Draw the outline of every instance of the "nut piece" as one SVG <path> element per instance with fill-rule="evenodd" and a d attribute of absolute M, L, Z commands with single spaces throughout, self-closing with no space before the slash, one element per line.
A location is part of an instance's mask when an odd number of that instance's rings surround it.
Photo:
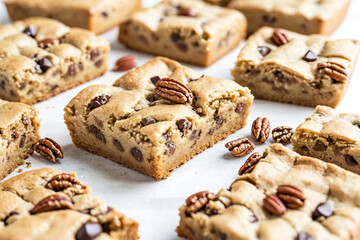
<path fill-rule="evenodd" d="M 132 55 L 129 55 L 122 57 L 117 60 L 114 67 L 113 71 L 119 72 L 124 71 L 128 71 L 137 66 L 136 61 L 136 56 Z"/>
<path fill-rule="evenodd" d="M 51 186 L 52 186 L 55 191 L 61 191 L 67 188 L 71 187 L 75 185 L 79 185 L 82 186 L 82 185 L 79 180 L 70 174 L 66 173 L 62 173 L 60 174 L 54 175 L 50 181 Z"/>
<path fill-rule="evenodd" d="M 262 157 L 259 152 L 256 152 L 251 155 L 250 156 L 242 166 L 239 170 L 238 174 L 241 175 L 249 173 L 251 173 L 253 169 L 254 169 L 256 165 L 260 160 Z"/>
<path fill-rule="evenodd" d="M 228 142 L 225 146 L 231 153 L 232 155 L 240 157 L 244 156 L 250 153 L 255 149 L 255 145 L 249 139 L 245 138 L 239 138 L 241 139 L 234 140 L 230 142 Z"/>
<path fill-rule="evenodd" d="M 59 40 L 52 38 L 47 38 L 40 40 L 37 42 L 39 47 L 44 49 L 49 47 L 51 46 L 59 43 Z"/>
<path fill-rule="evenodd" d="M 280 46 L 285 44 L 289 42 L 289 41 L 286 35 L 279 29 L 274 29 L 273 36 L 272 34 L 272 39 L 277 46 Z"/>
<path fill-rule="evenodd" d="M 43 138 L 45 139 L 40 139 L 38 142 L 35 146 L 35 151 L 39 153 L 41 156 L 50 161 L 55 162 L 57 158 L 63 159 L 64 155 L 63 156 L 63 151 L 60 145 L 53 140 L 49 138 Z"/>
<path fill-rule="evenodd" d="M 291 127 L 287 126 L 280 126 L 278 127 L 277 127 L 272 130 L 272 134 L 273 140 L 277 142 L 278 143 L 287 143 L 290 141 L 293 134 L 294 133 Z"/>
<path fill-rule="evenodd" d="M 341 82 L 341 83 L 346 81 L 348 76 L 347 72 L 345 67 L 338 63 L 337 63 L 329 61 L 325 62 L 320 62 L 317 67 L 319 72 L 321 73 L 322 72 L 326 75 L 330 76 L 334 81 Z"/>
<path fill-rule="evenodd" d="M 265 209 L 271 213 L 275 215 L 281 215 L 285 213 L 286 212 L 286 208 L 285 206 L 279 198 L 275 195 L 271 194 L 272 195 L 266 195 L 266 196 L 263 200 L 263 204 Z"/>
<path fill-rule="evenodd" d="M 270 132 L 271 128 L 269 119 L 267 118 L 258 117 L 253 123 L 252 125 L 251 134 L 252 137 L 255 141 L 263 143 L 268 139 Z"/>
<path fill-rule="evenodd" d="M 181 83 L 171 78 L 165 78 L 158 80 L 155 85 L 155 93 L 159 95 L 161 97 L 172 101 L 176 103 L 182 103 L 191 102 L 193 98 L 193 95 L 191 91 L 188 87 Z"/>
<path fill-rule="evenodd" d="M 55 194 L 56 195 L 51 195 L 47 197 L 46 197 L 36 204 L 32 210 L 30 212 L 31 214 L 35 214 L 44 212 L 53 211 L 64 209 L 71 209 L 73 206 L 71 199 L 68 196 Z"/>
<path fill-rule="evenodd" d="M 203 207 L 211 200 L 215 199 L 215 195 L 212 193 L 208 191 L 201 191 L 203 192 L 199 192 L 192 195 L 186 199 L 186 204 L 187 208 L 186 211 L 188 214 L 197 212 L 199 210 Z"/>
<path fill-rule="evenodd" d="M 186 7 L 179 6 L 178 8 L 178 12 L 177 15 L 181 16 L 192 17 L 196 17 L 197 15 L 193 9 Z"/>
<path fill-rule="evenodd" d="M 306 197 L 300 188 L 290 185 L 282 185 L 278 186 L 276 195 L 279 197 L 286 206 L 287 207 L 293 209 L 297 209 L 304 206 L 304 202 L 306 199 Z"/>

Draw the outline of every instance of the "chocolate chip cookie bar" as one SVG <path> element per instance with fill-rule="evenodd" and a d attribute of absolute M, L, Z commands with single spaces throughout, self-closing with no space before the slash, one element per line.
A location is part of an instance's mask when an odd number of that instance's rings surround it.
<path fill-rule="evenodd" d="M 323 106 L 317 106 L 315 111 L 312 116 L 308 118 L 298 126 L 291 140 L 294 150 L 300 154 L 318 158 L 328 162 L 336 164 L 360 175 L 360 115 L 355 114 L 337 113 L 337 111 L 329 107 Z"/>
<path fill-rule="evenodd" d="M 39 138 L 39 133 L 40 123 L 38 117 L 38 111 L 35 107 L 24 104 L 4 101 L 0 99 L 0 181 L 4 178 L 20 165 L 24 164 L 24 160 L 28 158 L 33 153 L 35 145 Z"/>
<path fill-rule="evenodd" d="M 318 35 L 313 35 L 307 36 L 281 29 L 275 29 L 267 27 L 263 27 L 248 39 L 247 43 L 241 51 L 236 62 L 236 67 L 231 71 L 235 81 L 242 85 L 250 88 L 255 97 L 268 100 L 307 106 L 327 105 L 335 108 L 341 100 L 345 93 L 349 84 L 360 49 L 360 42 L 348 39 L 332 40 L 324 36 Z"/>
<path fill-rule="evenodd" d="M 99 239 L 110 240 L 134 240 L 139 238 L 138 233 L 138 224 L 133 220 L 127 218 L 113 208 L 107 206 L 105 202 L 92 197 L 89 194 L 91 188 L 83 184 L 77 178 L 75 173 L 66 173 L 49 168 L 45 168 L 27 172 L 16 176 L 0 183 L 0 240 L 35 239 L 45 239 L 60 240 L 64 239 L 83 240 Z"/>
<path fill-rule="evenodd" d="M 297 0 L 231 0 L 227 6 L 240 11 L 245 15 L 249 23 L 248 30 L 248 34 L 252 34 L 258 29 L 263 26 L 267 26 L 286 29 L 304 34 L 317 34 L 329 35 L 341 24 L 347 12 L 350 0 L 318 0 L 320 1 L 313 0 L 309 1 Z M 218 0 L 208 0 L 213 2 Z"/>
<path fill-rule="evenodd" d="M 17 101 L 30 104 L 45 100 L 60 93 L 104 74 L 107 69 L 107 57 L 109 50 L 109 43 L 101 38 L 97 37 L 91 31 L 75 28 L 70 28 L 55 20 L 45 18 L 35 17 L 15 22 L 11 25 L 0 26 L 0 98 L 11 101 Z"/>
<path fill-rule="evenodd" d="M 72 27 L 77 27 L 87 29 L 98 34 L 102 33 L 116 26 L 133 12 L 141 7 L 141 0 L 85 0 L 73 0 L 69 1 L 59 0 L 33 0 L 29 1 L 25 0 L 4 0 L 10 17 L 13 21 L 18 20 L 22 20 L 30 17 L 37 16 L 52 18 Z"/>
<path fill-rule="evenodd" d="M 148 53 L 172 58 L 176 60 L 182 61 L 202 66 L 207 66 L 212 64 L 233 49 L 243 40 L 246 35 L 246 27 L 247 23 L 245 17 L 237 11 L 207 4 L 197 0 L 166 0 L 149 9 L 146 9 L 136 12 L 126 21 L 121 24 L 119 34 L 119 41 L 128 47 L 134 49 Z"/>
<path fill-rule="evenodd" d="M 360 176 L 333 165 L 314 158 L 301 156 L 280 144 L 274 144 L 267 148 L 258 161 L 253 161 L 251 170 L 243 172 L 229 188 L 220 190 L 216 195 L 206 191 L 192 195 L 186 200 L 186 204 L 180 208 L 180 225 L 177 230 L 178 234 L 189 239 L 228 240 L 260 239 L 264 240 L 287 239 L 304 240 L 359 239 L 360 235 Z"/>
<path fill-rule="evenodd" d="M 90 86 L 79 93 L 65 108 L 65 121 L 76 146 L 158 179 L 167 178 L 171 171 L 191 158 L 245 125 L 253 99 L 248 89 L 241 86 L 230 80 L 201 75 L 174 61 L 163 57 L 157 57 L 140 67 L 134 69 L 125 74 L 111 86 L 104 85 Z"/>

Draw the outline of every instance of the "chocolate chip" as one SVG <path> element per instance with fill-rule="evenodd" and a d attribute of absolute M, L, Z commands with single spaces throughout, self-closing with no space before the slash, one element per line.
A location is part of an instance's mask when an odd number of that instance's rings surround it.
<path fill-rule="evenodd" d="M 305 232 L 299 232 L 295 239 L 296 240 L 314 240 L 314 239 L 309 233 Z"/>
<path fill-rule="evenodd" d="M 166 132 L 161 136 L 166 140 L 166 141 L 170 139 L 172 136 L 172 132 L 168 131 Z"/>
<path fill-rule="evenodd" d="M 78 63 L 78 68 L 82 71 L 84 68 L 83 63 L 81 62 Z"/>
<path fill-rule="evenodd" d="M 359 164 L 355 159 L 353 156 L 347 154 L 347 155 L 344 156 L 346 164 L 350 166 L 357 166 Z"/>
<path fill-rule="evenodd" d="M 94 98 L 91 102 L 89 107 L 90 111 L 91 111 L 101 106 L 107 104 L 111 96 L 109 95 L 103 94 L 105 95 L 101 95 Z"/>
<path fill-rule="evenodd" d="M 179 33 L 171 33 L 170 37 L 173 42 L 177 42 L 181 40 L 182 41 L 185 39 L 182 37 L 181 36 Z"/>
<path fill-rule="evenodd" d="M 17 131 L 14 132 L 14 134 L 13 132 L 11 136 L 14 141 L 17 140 L 20 135 L 21 134 Z"/>
<path fill-rule="evenodd" d="M 30 123 L 30 119 L 29 118 L 25 116 L 25 118 L 24 116 L 21 120 L 23 124 L 23 125 L 28 126 Z"/>
<path fill-rule="evenodd" d="M 218 129 L 221 127 L 224 121 L 224 118 L 221 116 L 216 116 L 214 119 L 216 123 L 216 124 L 215 128 Z"/>
<path fill-rule="evenodd" d="M 308 62 L 312 62 L 317 60 L 318 56 L 316 53 L 311 50 L 310 50 L 304 55 L 303 60 L 304 60 Z"/>
<path fill-rule="evenodd" d="M 211 135 L 209 136 L 213 135 L 214 131 L 215 133 L 215 128 L 213 127 L 209 129 L 208 135 Z"/>
<path fill-rule="evenodd" d="M 147 96 L 146 99 L 146 100 L 150 102 L 154 102 L 156 99 L 154 94 L 151 94 Z"/>
<path fill-rule="evenodd" d="M 89 131 L 94 135 L 95 135 L 95 137 L 104 143 L 106 143 L 106 139 L 104 135 L 102 134 L 101 130 L 96 127 L 97 126 L 92 125 L 89 127 Z"/>
<path fill-rule="evenodd" d="M 181 132 L 184 132 L 190 129 L 191 126 L 191 122 L 186 119 L 181 119 L 182 120 L 178 120 L 176 123 L 176 124 L 178 128 Z"/>
<path fill-rule="evenodd" d="M 274 23 L 276 21 L 276 17 L 267 15 L 265 15 L 262 17 L 264 22 L 270 24 Z"/>
<path fill-rule="evenodd" d="M 319 204 L 314 211 L 312 215 L 312 219 L 315 220 L 317 220 L 322 217 L 326 218 L 332 216 L 333 214 L 332 208 L 328 202 L 324 202 L 324 203 Z"/>
<path fill-rule="evenodd" d="M 174 154 L 176 147 L 174 143 L 172 142 L 166 142 L 165 145 L 166 147 L 165 151 L 165 155 L 166 155 L 170 156 Z"/>
<path fill-rule="evenodd" d="M 182 52 L 187 52 L 188 50 L 188 45 L 187 44 L 183 42 L 179 42 L 178 44 L 177 42 L 177 48 Z"/>
<path fill-rule="evenodd" d="M 26 135 L 24 134 L 20 136 L 19 147 L 22 148 L 25 146 Z"/>
<path fill-rule="evenodd" d="M 282 72 L 280 71 L 275 71 L 274 73 L 275 77 L 278 81 L 283 82 L 285 78 Z"/>
<path fill-rule="evenodd" d="M 149 42 L 146 36 L 142 35 L 139 35 L 139 39 L 146 45 L 149 45 Z"/>
<path fill-rule="evenodd" d="M 83 224 L 77 232 L 76 235 L 76 240 L 92 240 L 94 239 L 101 234 L 103 230 L 101 225 L 97 223 L 92 223 L 88 222 L 88 223 Z"/>
<path fill-rule="evenodd" d="M 199 42 L 196 41 L 192 43 L 192 47 L 193 46 L 196 48 L 200 46 Z"/>
<path fill-rule="evenodd" d="M 327 146 L 323 143 L 320 141 L 318 141 L 314 144 L 313 149 L 315 151 L 325 151 L 327 148 Z"/>
<path fill-rule="evenodd" d="M 36 61 L 36 62 L 39 66 L 42 72 L 46 72 L 48 70 L 53 66 L 52 62 L 47 58 L 45 57 L 41 59 Z"/>
<path fill-rule="evenodd" d="M 134 147 L 135 148 L 131 148 L 131 153 L 134 158 L 139 162 L 142 162 L 143 161 L 143 157 L 142 152 L 138 149 Z"/>
<path fill-rule="evenodd" d="M 265 46 L 258 46 L 258 50 L 260 54 L 264 57 L 270 53 L 271 51 L 271 49 L 269 47 Z"/>
<path fill-rule="evenodd" d="M 254 215 L 252 215 L 249 217 L 249 221 L 252 223 L 258 222 L 258 218 Z"/>
<path fill-rule="evenodd" d="M 6 81 L 4 80 L 3 79 L 0 83 L 0 88 L 4 90 L 6 85 Z"/>
<path fill-rule="evenodd" d="M 201 134 L 202 131 L 197 129 L 198 130 L 195 130 L 191 133 L 190 138 L 190 140 L 196 140 L 200 138 Z"/>
<path fill-rule="evenodd" d="M 113 139 L 113 143 L 116 148 L 121 152 L 124 152 L 124 149 L 120 141 L 114 138 Z"/>
<path fill-rule="evenodd" d="M 105 18 L 109 17 L 108 16 L 108 13 L 105 11 L 104 11 L 100 14 Z"/>
<path fill-rule="evenodd" d="M 91 210 L 92 209 L 88 208 L 81 211 L 81 213 L 85 214 L 89 214 L 90 216 Z"/>
<path fill-rule="evenodd" d="M 177 15 L 181 16 L 192 17 L 196 17 L 197 13 L 196 15 L 195 11 L 190 8 L 186 7 L 180 7 L 182 6 L 178 7 L 178 11 Z"/>
<path fill-rule="evenodd" d="M 141 122 L 142 126 L 145 126 L 153 124 L 157 122 L 154 118 L 150 117 L 148 117 L 144 118 Z"/>
<path fill-rule="evenodd" d="M 159 81 L 161 78 L 159 76 L 155 76 L 151 78 L 150 77 L 151 82 L 155 85 L 157 81 Z"/>
<path fill-rule="evenodd" d="M 19 90 L 23 90 L 26 86 L 26 82 L 22 82 L 18 84 L 18 88 Z"/>
<path fill-rule="evenodd" d="M 103 65 L 103 60 L 101 60 L 103 59 L 99 60 L 97 62 L 96 61 L 94 65 L 99 68 Z"/>
<path fill-rule="evenodd" d="M 93 62 L 99 55 L 100 57 L 100 52 L 97 50 L 95 49 L 91 51 L 90 54 L 90 58 Z"/>
<path fill-rule="evenodd" d="M 70 76 L 74 76 L 78 73 L 77 72 L 75 64 L 71 64 L 68 68 L 68 70 L 66 74 L 65 73 L 65 78 L 72 77 Z"/>
<path fill-rule="evenodd" d="M 220 232 L 219 235 L 220 240 L 227 240 L 227 235 L 224 233 Z"/>
<path fill-rule="evenodd" d="M 244 103 L 238 103 L 235 110 L 236 113 L 242 113 L 246 108 L 246 104 Z"/>
<path fill-rule="evenodd" d="M 37 29 L 35 25 L 30 25 L 24 29 L 23 33 L 24 33 L 33 38 L 35 38 L 37 33 Z"/>

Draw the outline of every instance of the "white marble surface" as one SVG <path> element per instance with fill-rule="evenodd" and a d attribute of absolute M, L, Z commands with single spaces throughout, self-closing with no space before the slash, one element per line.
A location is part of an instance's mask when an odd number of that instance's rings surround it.
<path fill-rule="evenodd" d="M 288 125 L 295 128 L 307 116 L 313 112 L 313 108 L 256 100 L 252 107 L 247 126 L 243 129 L 232 135 L 227 140 L 219 142 L 213 147 L 200 154 L 184 165 L 175 170 L 167 180 L 158 181 L 123 167 L 103 158 L 88 153 L 77 148 L 73 145 L 63 120 L 63 108 L 81 89 L 93 84 L 111 84 L 123 73 L 116 73 L 109 71 L 106 75 L 61 94 L 49 100 L 35 105 L 40 109 L 40 118 L 42 119 L 41 136 L 53 138 L 63 146 L 65 157 L 60 163 L 54 164 L 47 161 L 35 154 L 31 158 L 32 168 L 28 169 L 24 166 L 19 168 L 25 171 L 45 167 L 51 167 L 68 172 L 75 171 L 84 183 L 93 187 L 92 194 L 107 202 L 128 216 L 138 221 L 140 225 L 140 234 L 143 239 L 177 239 L 175 229 L 179 221 L 178 209 L 189 195 L 195 192 L 208 189 L 215 192 L 227 186 L 236 178 L 238 169 L 247 158 L 233 158 L 224 147 L 225 142 L 240 137 L 249 137 L 250 133 L 251 122 L 258 116 L 265 116 L 269 118 L 273 127 L 280 125 Z M 358 28 L 360 23 L 360 0 L 353 0 L 346 18 L 344 22 L 337 31 L 333 34 L 332 38 L 352 38 L 360 40 L 360 32 Z M 360 64 L 357 64 L 348 92 L 337 109 L 346 112 L 360 113 L 359 107 L 360 97 Z M 139 65 L 149 60 L 153 56 L 127 50 L 116 40 L 117 29 L 102 35 L 110 41 L 112 50 L 109 61 L 109 69 L 112 69 L 113 65 L 118 58 L 131 53 L 137 55 Z M 231 78 L 229 71 L 234 66 L 234 62 L 242 45 L 212 66 L 207 68 L 193 68 L 202 73 L 219 77 Z M 2 24 L 9 22 L 4 6 L 0 2 L 0 15 Z M 263 151 L 264 147 L 271 144 L 273 140 L 269 140 L 263 145 L 257 145 L 256 151 Z M 144 0 L 145 5 L 149 6 L 158 1 Z M 18 175 L 15 171 L 11 176 Z"/>

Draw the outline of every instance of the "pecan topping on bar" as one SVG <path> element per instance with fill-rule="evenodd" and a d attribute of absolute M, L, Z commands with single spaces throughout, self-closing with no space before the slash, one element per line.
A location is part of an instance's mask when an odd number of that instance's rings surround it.
<path fill-rule="evenodd" d="M 165 78 L 158 80 L 155 85 L 155 93 L 157 94 L 163 98 L 170 100 L 176 103 L 182 103 L 191 102 L 193 98 L 193 95 L 191 91 L 188 87 L 181 83 L 171 78 Z"/>
<path fill-rule="evenodd" d="M 267 118 L 258 117 L 253 123 L 252 126 L 251 135 L 254 140 L 258 142 L 263 143 L 268 139 L 270 132 L 271 128 L 269 119 Z"/>
<path fill-rule="evenodd" d="M 285 44 L 289 42 L 288 37 L 279 29 L 274 29 L 273 36 L 272 34 L 272 39 L 277 46 L 280 46 Z"/>
<path fill-rule="evenodd" d="M 45 139 L 40 139 L 38 142 L 35 146 L 35 151 L 39 153 L 41 156 L 50 161 L 55 162 L 56 162 L 57 158 L 63 159 L 64 155 L 63 156 L 63 151 L 60 145 L 53 140 L 49 138 L 43 138 Z"/>
<path fill-rule="evenodd" d="M 275 195 L 271 194 L 272 195 L 266 195 L 266 196 L 263 200 L 263 205 L 266 210 L 271 213 L 275 215 L 282 215 L 286 212 L 286 208 L 282 201 Z"/>
<path fill-rule="evenodd" d="M 114 71 L 120 72 L 123 71 L 128 71 L 136 67 L 137 66 L 136 61 L 136 56 L 132 55 L 128 55 L 120 58 L 116 61 L 115 66 L 113 70 Z"/>
<path fill-rule="evenodd" d="M 287 207 L 293 209 L 297 209 L 303 206 L 306 199 L 306 197 L 300 188 L 290 185 L 281 185 L 279 186 L 278 186 L 276 195 L 279 197 L 286 206 Z"/>
<path fill-rule="evenodd" d="M 251 155 L 250 156 L 242 166 L 239 170 L 238 174 L 241 175 L 249 173 L 251 173 L 253 169 L 254 169 L 256 165 L 260 160 L 262 157 L 259 152 L 256 152 Z"/>
<path fill-rule="evenodd" d="M 51 186 L 52 186 L 55 191 L 61 191 L 67 188 L 77 185 L 82 186 L 82 185 L 79 180 L 72 175 L 67 173 L 62 173 L 60 174 L 54 175 L 50 181 Z"/>
<path fill-rule="evenodd" d="M 333 215 L 333 211 L 332 208 L 328 202 L 323 202 L 325 203 L 321 203 L 317 206 L 312 215 L 313 220 L 321 220 L 321 218 L 325 218 L 329 217 Z"/>
<path fill-rule="evenodd" d="M 192 195 L 186 199 L 187 210 L 186 210 L 188 214 L 197 212 L 199 210 L 203 207 L 211 200 L 215 199 L 215 195 L 212 193 L 208 191 L 201 191 L 203 192 L 199 192 Z"/>
<path fill-rule="evenodd" d="M 341 64 L 329 61 L 325 61 L 327 62 L 322 62 L 318 63 L 317 67 L 319 72 L 324 74 L 330 76 L 334 81 L 341 82 L 341 83 L 346 81 L 348 77 L 348 75 L 345 67 L 342 65 Z"/>
<path fill-rule="evenodd" d="M 82 225 L 77 232 L 75 237 L 76 239 L 77 240 L 90 240 L 94 239 L 98 236 L 103 232 L 103 229 L 101 225 L 97 223 L 95 223 L 87 222 Z"/>
<path fill-rule="evenodd" d="M 239 139 L 238 139 L 228 142 L 225 146 L 230 152 L 232 155 L 240 157 L 244 156 L 250 153 L 255 149 L 255 145 L 249 139 L 245 138 L 241 138 Z"/>
<path fill-rule="evenodd" d="M 73 206 L 71 199 L 68 196 L 55 194 L 56 195 L 51 195 L 47 197 L 46 197 L 36 204 L 32 210 L 31 209 L 31 214 L 36 214 L 44 212 L 53 211 L 64 209 L 71 209 Z"/>
<path fill-rule="evenodd" d="M 277 127 L 272 130 L 272 136 L 274 141 L 278 143 L 287 143 L 290 141 L 293 134 L 294 133 L 292 128 L 287 126 L 279 126 L 281 127 Z"/>

